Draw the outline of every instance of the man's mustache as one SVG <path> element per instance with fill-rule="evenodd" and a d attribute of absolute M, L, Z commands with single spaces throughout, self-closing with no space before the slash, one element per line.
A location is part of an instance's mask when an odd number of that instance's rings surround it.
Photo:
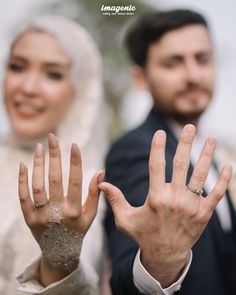
<path fill-rule="evenodd" d="M 205 93 L 209 93 L 209 89 L 207 89 L 207 88 L 200 85 L 190 85 L 188 86 L 183 89 L 179 91 L 178 91 L 177 95 L 183 95 L 188 94 L 188 93 L 193 91 L 197 91 Z"/>

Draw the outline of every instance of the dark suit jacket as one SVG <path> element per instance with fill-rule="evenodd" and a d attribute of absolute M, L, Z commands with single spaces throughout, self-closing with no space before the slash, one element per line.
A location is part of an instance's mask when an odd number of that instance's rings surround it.
<path fill-rule="evenodd" d="M 156 130 L 163 129 L 167 134 L 166 157 L 166 181 L 170 182 L 172 173 L 172 162 L 177 144 L 177 140 L 167 124 L 163 116 L 153 108 L 145 122 L 139 127 L 125 135 L 112 146 L 107 158 L 106 167 L 106 180 L 111 183 L 119 187 L 126 197 L 131 205 L 135 206 L 139 206 L 143 204 L 147 195 L 149 183 L 148 167 L 148 163 L 150 148 L 152 137 Z M 221 227 L 216 213 L 214 213 L 202 236 L 193 248 L 193 260 L 189 271 L 183 283 L 180 291 L 176 293 L 183 295 L 236 295 L 236 216 L 228 197 L 233 225 L 233 232 L 224 233 Z M 113 276 L 111 280 L 112 290 L 114 295 L 141 294 L 133 284 L 132 269 L 134 259 L 138 249 L 138 245 L 128 237 L 116 229 L 111 208 L 109 207 L 106 214 L 105 225 L 108 236 L 110 252 L 112 259 Z M 193 169 L 190 164 L 188 176 L 188 182 Z"/>

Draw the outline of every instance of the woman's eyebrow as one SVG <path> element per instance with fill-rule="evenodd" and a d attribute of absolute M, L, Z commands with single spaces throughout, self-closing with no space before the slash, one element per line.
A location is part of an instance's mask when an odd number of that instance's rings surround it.
<path fill-rule="evenodd" d="M 69 62 L 44 62 L 43 64 L 48 67 L 54 67 L 67 68 L 65 69 L 69 68 L 70 64 Z"/>
<path fill-rule="evenodd" d="M 69 68 L 70 64 L 70 62 L 60 61 L 62 62 L 54 61 L 50 61 L 44 60 L 46 61 L 42 61 L 42 64 L 47 67 L 56 67 L 65 68 L 65 69 Z M 9 62 L 14 60 L 16 61 L 25 62 L 23 63 L 28 63 L 29 61 L 28 59 L 22 56 L 17 55 L 14 55 L 10 56 L 10 57 L 8 61 L 9 61 Z"/>
<path fill-rule="evenodd" d="M 25 62 L 27 62 L 27 59 L 21 56 L 13 55 L 11 55 L 8 60 L 8 61 L 15 60 Z"/>

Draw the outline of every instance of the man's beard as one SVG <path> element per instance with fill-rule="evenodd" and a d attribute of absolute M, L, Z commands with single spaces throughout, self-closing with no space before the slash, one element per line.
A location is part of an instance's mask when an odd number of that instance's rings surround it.
<path fill-rule="evenodd" d="M 169 116 L 174 119 L 174 120 L 182 125 L 185 125 L 191 123 L 196 124 L 199 120 L 202 114 L 204 113 L 205 109 L 204 109 L 197 111 L 193 112 L 185 113 L 176 112 L 174 111 L 167 116 Z"/>
<path fill-rule="evenodd" d="M 212 90 L 198 85 L 187 85 L 186 88 L 181 91 L 177 92 L 174 99 L 170 102 L 169 106 L 159 104 L 158 101 L 159 101 L 158 96 L 155 97 L 153 96 L 155 103 L 156 107 L 160 113 L 161 113 L 165 116 L 176 121 L 182 125 L 184 125 L 190 123 L 196 124 L 199 120 L 201 116 L 205 111 L 210 101 L 213 94 Z M 199 108 L 196 104 L 196 107 L 193 107 L 192 110 L 186 111 L 182 111 L 177 109 L 172 106 L 176 105 L 172 102 L 173 101 L 178 98 L 184 96 L 187 92 L 191 91 L 195 91 L 193 90 L 199 90 L 208 97 L 208 101 L 205 107 Z"/>
<path fill-rule="evenodd" d="M 196 125 L 198 122 L 202 114 L 204 113 L 205 109 L 193 112 L 182 112 L 174 110 L 169 110 L 162 108 L 157 105 L 155 107 L 162 116 L 168 118 L 177 122 L 181 125 L 192 124 Z"/>

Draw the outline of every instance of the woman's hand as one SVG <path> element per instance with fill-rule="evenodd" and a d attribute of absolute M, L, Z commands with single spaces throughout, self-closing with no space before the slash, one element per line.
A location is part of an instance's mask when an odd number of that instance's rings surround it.
<path fill-rule="evenodd" d="M 95 218 L 97 211 L 100 192 L 98 188 L 98 184 L 102 179 L 104 175 L 103 171 L 98 172 L 92 179 L 89 186 L 89 191 L 87 199 L 84 205 L 81 204 L 82 192 L 82 164 L 80 150 L 76 144 L 72 144 L 71 150 L 69 179 L 67 197 L 64 196 L 60 147 L 57 138 L 51 133 L 48 140 L 49 150 L 49 170 L 48 174 L 49 190 L 48 195 L 45 188 L 45 154 L 43 146 L 39 143 L 36 147 L 33 166 L 32 185 L 33 199 L 31 199 L 28 181 L 28 174 L 27 167 L 22 163 L 20 164 L 19 177 L 19 194 L 21 207 L 25 220 L 42 251 L 42 257 L 40 265 L 40 280 L 43 285 L 48 285 L 59 280 L 75 269 L 78 265 L 83 238 Z"/>

